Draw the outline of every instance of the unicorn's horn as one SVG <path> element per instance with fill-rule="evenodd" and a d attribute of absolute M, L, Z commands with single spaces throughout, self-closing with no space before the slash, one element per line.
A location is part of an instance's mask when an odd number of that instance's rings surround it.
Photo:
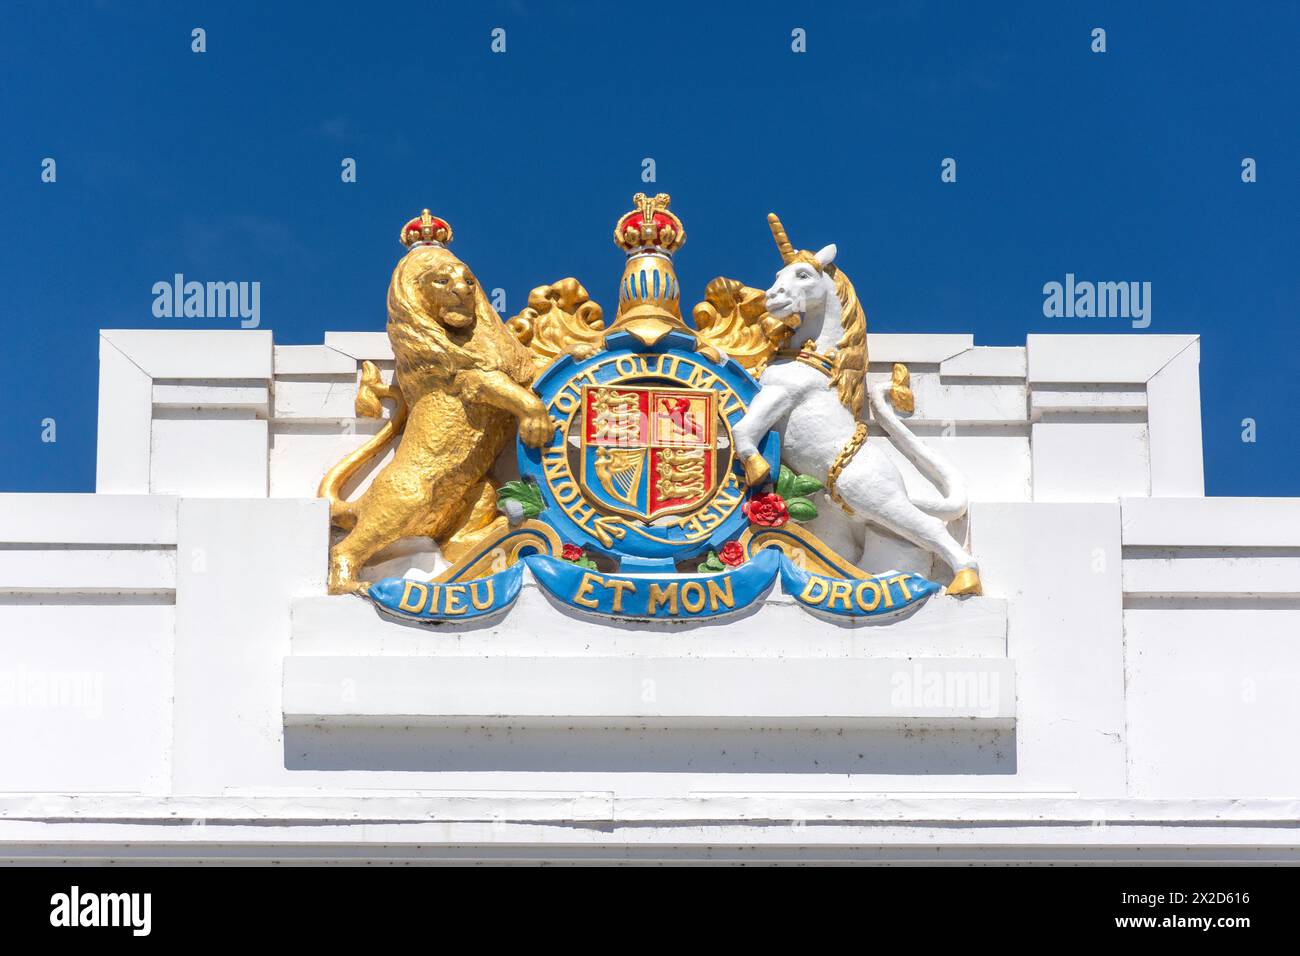
<path fill-rule="evenodd" d="M 785 231 L 779 219 L 775 213 L 769 213 L 767 218 L 772 233 L 784 262 L 788 264 L 794 260 L 796 252 Z"/>

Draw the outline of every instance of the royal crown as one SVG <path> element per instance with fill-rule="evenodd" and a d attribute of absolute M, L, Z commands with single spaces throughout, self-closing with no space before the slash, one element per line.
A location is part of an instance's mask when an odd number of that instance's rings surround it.
<path fill-rule="evenodd" d="M 619 294 L 619 306 L 612 328 L 631 332 L 645 344 L 652 345 L 668 331 L 690 331 L 680 312 L 680 291 L 671 254 L 685 243 L 685 231 L 680 218 L 666 210 L 671 198 L 663 192 L 651 198 L 639 192 L 633 198 L 634 210 L 621 216 L 615 228 L 614 242 L 627 253 Z"/>
<path fill-rule="evenodd" d="M 402 244 L 410 248 L 423 245 L 432 245 L 444 247 L 452 241 L 452 228 L 448 222 L 431 214 L 428 208 L 422 210 L 421 215 L 411 220 L 402 228 L 399 238 Z"/>
<path fill-rule="evenodd" d="M 669 211 L 670 195 L 661 192 L 652 198 L 638 192 L 633 198 L 634 210 L 624 215 L 617 223 L 614 234 L 615 243 L 630 254 L 653 250 L 671 254 L 684 244 L 686 237 L 685 231 L 680 219 Z"/>

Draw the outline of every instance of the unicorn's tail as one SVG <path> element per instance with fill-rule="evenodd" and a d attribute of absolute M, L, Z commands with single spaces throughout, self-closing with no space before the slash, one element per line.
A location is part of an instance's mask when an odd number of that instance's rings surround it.
<path fill-rule="evenodd" d="M 941 497 L 925 494 L 913 498 L 913 502 L 920 510 L 946 521 L 952 521 L 962 516 L 968 508 L 968 494 L 964 478 L 953 465 L 920 440 L 899 418 L 894 408 L 911 412 L 914 400 L 909 385 L 910 377 L 906 365 L 894 364 L 892 380 L 879 382 L 868 387 L 868 399 L 875 418 L 899 449 L 942 493 Z"/>

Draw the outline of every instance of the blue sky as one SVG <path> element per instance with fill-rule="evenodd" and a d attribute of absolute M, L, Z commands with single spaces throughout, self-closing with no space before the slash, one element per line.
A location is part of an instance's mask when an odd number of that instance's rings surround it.
<path fill-rule="evenodd" d="M 0 16 L 0 208 L 5 211 L 0 310 L 10 352 L 0 420 L 0 491 L 86 491 L 94 489 L 98 328 L 235 328 L 232 319 L 155 319 L 151 286 L 179 271 L 191 279 L 260 281 L 262 322 L 281 344 L 321 342 L 324 330 L 380 330 L 399 225 L 426 204 L 454 224 L 457 252 L 518 311 L 532 286 L 574 274 L 610 309 L 621 264 L 609 234 L 640 182 L 641 159 L 657 160 L 657 189 L 669 192 L 690 233 L 677 270 L 692 303 L 715 274 L 766 287 L 776 263 L 763 215 L 778 210 L 798 245 L 837 244 L 877 332 L 973 332 L 979 345 L 1022 345 L 1027 332 L 1200 333 L 1207 492 L 1219 495 L 1300 495 L 1296 325 L 1300 315 L 1296 228 L 1300 220 L 1300 8 L 1295 4 L 947 3 L 691 4 L 499 3 L 359 4 L 6 2 Z M 1152 282 L 1152 325 L 1139 332 L 1123 319 L 1045 319 L 1042 286 L 1070 272 L 1082 279 Z M 1258 183 L 1241 183 L 1242 157 L 1258 160 Z M 940 183 L 942 158 L 958 160 L 958 182 Z M 342 157 L 357 159 L 358 182 L 340 182 Z M 1092 27 L 1107 29 L 1107 53 L 1090 52 Z M 191 28 L 207 29 L 207 53 L 191 53 Z M 57 183 L 41 183 L 42 158 L 57 159 Z M 790 52 L 792 28 L 807 30 L 807 53 Z M 489 51 L 494 27 L 506 29 L 507 53 Z M 1258 442 L 1241 442 L 1241 420 L 1257 420 Z M 41 442 L 42 419 L 57 420 L 57 443 Z"/>

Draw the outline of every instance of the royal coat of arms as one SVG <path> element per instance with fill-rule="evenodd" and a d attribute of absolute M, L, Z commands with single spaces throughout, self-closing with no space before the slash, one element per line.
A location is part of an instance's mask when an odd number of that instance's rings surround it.
<path fill-rule="evenodd" d="M 795 250 L 775 216 L 768 218 L 785 266 L 766 292 L 729 278 L 714 279 L 687 321 L 672 258 L 687 236 L 666 195 L 640 195 L 615 227 L 614 240 L 626 257 L 612 321 L 572 277 L 532 290 L 527 308 L 502 324 L 469 268 L 448 250 L 452 227 L 426 210 L 401 230 L 406 253 L 390 284 L 388 331 L 395 359 L 391 377 L 371 362 L 362 367 L 357 413 L 387 420 L 375 436 L 329 471 L 320 486 L 340 535 L 330 550 L 330 591 L 361 593 L 386 612 L 413 620 L 450 621 L 508 612 L 528 571 L 547 592 L 579 612 L 629 618 L 709 617 L 738 611 L 780 584 L 813 613 L 855 617 L 898 613 L 941 591 L 940 585 L 909 568 L 868 569 L 827 545 L 814 528 L 853 532 L 873 527 L 923 547 L 951 567 L 950 594 L 979 593 L 976 562 L 945 526 L 965 510 L 965 486 L 956 470 L 914 436 L 900 417 L 912 409 L 906 368 L 875 384 L 867 383 L 865 314 L 830 245 L 817 253 Z M 364 578 L 366 565 L 401 538 L 432 537 L 449 566 L 434 578 Z M 867 408 L 875 423 L 940 491 L 929 499 L 908 497 L 896 468 L 868 437 Z M 348 492 L 358 473 L 396 440 L 396 454 L 360 494 Z"/>

